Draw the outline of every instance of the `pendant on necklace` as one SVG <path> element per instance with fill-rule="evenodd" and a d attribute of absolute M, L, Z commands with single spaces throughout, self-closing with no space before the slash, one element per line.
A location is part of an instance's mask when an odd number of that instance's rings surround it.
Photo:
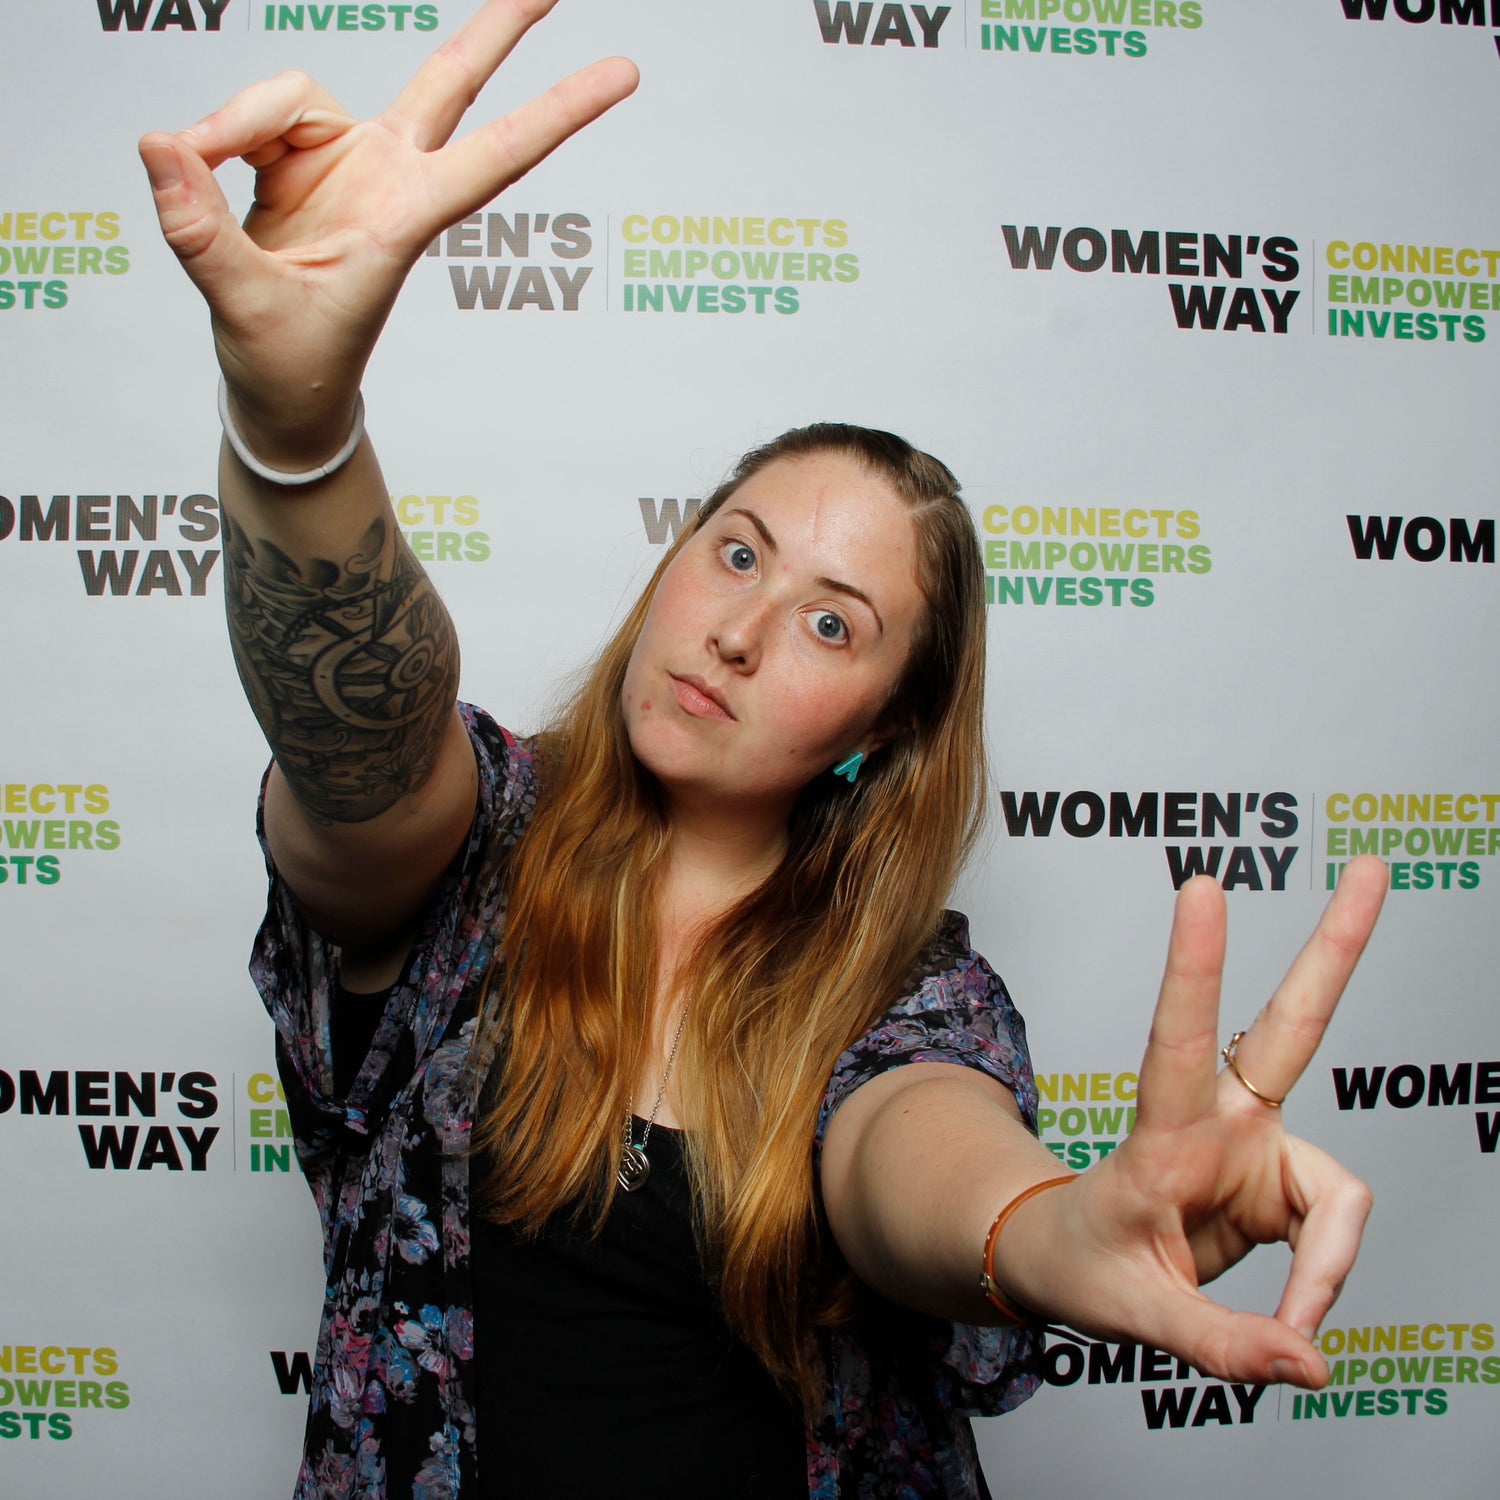
<path fill-rule="evenodd" d="M 651 1168 L 648 1158 L 642 1148 L 627 1140 L 623 1146 L 617 1172 L 617 1182 L 624 1192 L 635 1192 L 645 1185 L 650 1175 Z"/>

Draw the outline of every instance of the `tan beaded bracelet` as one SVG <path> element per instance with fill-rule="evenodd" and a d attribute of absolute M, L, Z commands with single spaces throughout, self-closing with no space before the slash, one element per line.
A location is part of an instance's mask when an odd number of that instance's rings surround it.
<path fill-rule="evenodd" d="M 1038 1321 L 1034 1315 L 1021 1313 L 1009 1305 L 1001 1296 L 993 1274 L 994 1254 L 1000 1233 L 1012 1214 L 1030 1199 L 1046 1190 L 1075 1180 L 1077 1175 L 1071 1173 L 1035 1183 L 1010 1200 L 998 1213 L 989 1230 L 985 1243 L 981 1266 L 980 1287 L 991 1304 L 1008 1321 L 1019 1325 Z"/>

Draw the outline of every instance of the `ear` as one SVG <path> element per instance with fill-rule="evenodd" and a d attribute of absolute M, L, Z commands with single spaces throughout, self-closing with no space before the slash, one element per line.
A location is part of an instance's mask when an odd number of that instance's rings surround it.
<path fill-rule="evenodd" d="M 834 765 L 831 769 L 834 776 L 844 778 L 852 785 L 856 782 L 860 768 L 865 758 L 865 751 L 855 751 Z"/>
<path fill-rule="evenodd" d="M 856 747 L 864 752 L 867 759 L 886 746 L 913 733 L 915 726 L 910 715 L 898 711 L 894 713 L 885 713 Z"/>
<path fill-rule="evenodd" d="M 888 743 L 892 736 L 886 733 L 872 731 L 851 752 L 832 767 L 834 775 L 845 777 L 852 785 L 860 770 L 878 750 Z"/>

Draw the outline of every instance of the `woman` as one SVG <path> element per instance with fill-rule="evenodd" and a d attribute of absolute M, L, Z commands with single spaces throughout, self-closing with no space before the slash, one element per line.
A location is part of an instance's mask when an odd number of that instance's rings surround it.
<path fill-rule="evenodd" d="M 1006 1408 L 1031 1392 L 1037 1320 L 1057 1317 L 1093 1335 L 1150 1341 L 1225 1379 L 1321 1384 L 1327 1371 L 1310 1339 L 1353 1260 L 1370 1196 L 1335 1163 L 1282 1133 L 1276 1108 L 1307 1062 L 1378 912 L 1384 872 L 1357 860 L 1276 996 L 1215 1075 L 1223 900 L 1208 880 L 1182 891 L 1130 1141 L 1087 1174 L 1064 1176 L 1030 1132 L 1034 1100 L 1020 1023 L 997 979 L 940 909 L 979 809 L 983 613 L 974 533 L 945 468 L 885 433 L 807 428 L 749 456 L 668 556 L 563 720 L 530 742 L 455 704 L 458 652 L 446 614 L 397 533 L 357 400 L 361 373 L 407 270 L 436 232 L 482 204 L 635 86 L 629 63 L 598 63 L 497 124 L 446 145 L 470 100 L 547 3 L 490 0 L 377 120 L 359 124 L 301 74 L 253 86 L 190 131 L 141 142 L 165 234 L 211 307 L 221 368 L 226 585 L 237 667 L 276 756 L 264 790 L 263 834 L 275 879 L 253 966 L 272 1013 L 301 1155 L 324 1219 L 329 1284 L 299 1496 L 983 1494 L 965 1413 Z M 1197 1290 L 1260 1241 L 1297 1250 L 1277 1318 L 1228 1312 Z M 211 175 L 236 154 L 258 169 L 256 205 L 241 231 Z"/>

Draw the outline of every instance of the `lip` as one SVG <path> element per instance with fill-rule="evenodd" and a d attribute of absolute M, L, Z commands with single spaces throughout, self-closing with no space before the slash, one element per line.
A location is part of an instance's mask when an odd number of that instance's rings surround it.
<path fill-rule="evenodd" d="M 732 721 L 736 719 L 722 693 L 702 678 L 693 674 L 678 674 L 668 672 L 678 704 L 690 715 L 701 718 Z"/>

